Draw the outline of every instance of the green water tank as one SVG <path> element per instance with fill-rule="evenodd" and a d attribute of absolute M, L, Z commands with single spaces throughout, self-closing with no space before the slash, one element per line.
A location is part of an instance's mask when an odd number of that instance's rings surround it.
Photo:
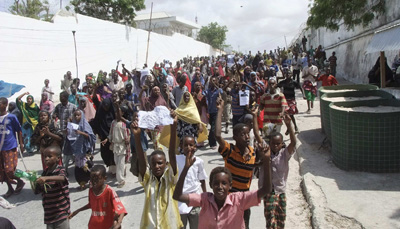
<path fill-rule="evenodd" d="M 341 90 L 345 90 L 364 91 L 377 90 L 379 89 L 377 86 L 368 84 L 356 84 L 352 85 L 344 85 L 328 86 L 324 86 L 319 88 L 318 90 L 318 94 L 321 102 L 321 98 L 324 94 L 328 94 L 339 93 L 344 92 Z M 323 133 L 325 131 L 324 128 L 322 121 L 322 118 L 323 116 L 321 108 L 320 107 L 321 121 L 321 128 Z"/>
<path fill-rule="evenodd" d="M 324 94 L 321 98 L 320 106 L 321 112 L 321 118 L 322 124 L 324 127 L 324 131 L 326 135 L 329 142 L 331 142 L 331 134 L 330 115 L 329 104 L 332 102 L 327 100 L 339 97 L 347 97 L 350 99 L 354 98 L 355 99 L 361 99 L 358 97 L 367 97 L 371 96 L 378 97 L 380 97 L 375 99 L 377 99 L 381 98 L 386 99 L 394 99 L 393 95 L 385 91 L 379 90 L 373 90 L 369 91 L 353 91 L 343 92 Z"/>
<path fill-rule="evenodd" d="M 329 105 L 330 115 L 330 121 L 332 137 L 332 154 L 335 165 L 341 169 L 379 173 L 394 172 L 400 172 L 400 111 L 387 113 L 378 112 L 377 110 L 368 112 L 350 111 L 345 111 L 338 108 L 339 107 L 351 108 L 363 106 L 372 107 L 385 106 L 400 107 L 400 101 L 395 99 L 381 99 L 383 100 L 347 102 L 334 102 Z"/>

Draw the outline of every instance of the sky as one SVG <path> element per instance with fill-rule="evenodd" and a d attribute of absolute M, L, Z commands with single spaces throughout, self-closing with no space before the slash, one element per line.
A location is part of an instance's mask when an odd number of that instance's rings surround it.
<path fill-rule="evenodd" d="M 226 25 L 228 30 L 226 44 L 231 45 L 234 50 L 244 52 L 252 51 L 252 52 L 275 49 L 277 46 L 282 47 L 288 46 L 294 37 L 298 35 L 303 28 L 308 16 L 308 8 L 309 0 L 209 0 L 167 0 L 161 0 L 157 1 L 153 1 L 153 12 L 159 12 L 164 11 L 170 15 L 181 17 L 194 22 L 197 15 L 199 26 L 205 26 L 212 22 L 216 22 L 220 25 Z M 53 11 L 60 8 L 60 1 L 62 1 L 63 7 L 67 5 L 69 0 L 48 0 Z M 7 11 L 8 7 L 12 4 L 14 0 L 0 0 L 0 11 Z M 136 14 L 150 13 L 151 5 L 152 0 L 145 0 L 146 9 L 138 12 Z"/>

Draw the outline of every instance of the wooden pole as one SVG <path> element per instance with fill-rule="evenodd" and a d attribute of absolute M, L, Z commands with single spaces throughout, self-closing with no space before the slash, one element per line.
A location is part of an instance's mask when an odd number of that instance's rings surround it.
<path fill-rule="evenodd" d="M 147 63 L 148 61 L 148 57 L 149 43 L 150 39 L 151 27 L 152 13 L 153 5 L 153 1 L 151 4 L 151 8 L 150 19 L 149 24 L 148 39 L 147 43 L 146 58 L 146 62 L 145 62 L 148 67 Z"/>
<path fill-rule="evenodd" d="M 386 52 L 382 51 L 380 53 L 380 83 L 381 88 L 385 88 L 386 86 L 386 74 L 385 70 L 386 72 L 385 59 L 385 53 Z"/>
<path fill-rule="evenodd" d="M 76 70 L 76 78 L 79 78 L 78 71 L 78 66 L 77 55 L 77 51 L 76 42 L 75 35 L 76 31 L 72 31 L 74 40 L 75 54 Z"/>

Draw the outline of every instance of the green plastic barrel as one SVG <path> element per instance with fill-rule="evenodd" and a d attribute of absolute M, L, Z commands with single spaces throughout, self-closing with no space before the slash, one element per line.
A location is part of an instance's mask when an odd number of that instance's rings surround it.
<path fill-rule="evenodd" d="M 332 137 L 332 154 L 335 165 L 341 169 L 379 173 L 394 172 L 400 172 L 400 111 L 387 113 L 383 113 L 375 111 L 366 112 L 350 111 L 341 110 L 337 107 L 353 108 L 363 106 L 372 107 L 385 106 L 400 107 L 400 101 L 395 99 L 385 100 L 346 102 L 334 102 L 329 105 Z"/>
<path fill-rule="evenodd" d="M 352 85 L 344 85 L 328 86 L 320 87 L 318 90 L 319 97 L 321 103 L 321 99 L 324 94 L 340 93 L 344 92 L 340 90 L 345 90 L 364 91 L 377 90 L 379 89 L 377 86 L 368 84 L 356 84 Z M 322 120 L 323 116 L 323 113 L 320 106 L 321 122 L 321 126 L 322 132 L 325 132 Z"/>
<path fill-rule="evenodd" d="M 370 97 L 368 96 L 380 97 L 373 100 L 375 100 L 380 98 L 385 99 L 394 99 L 393 95 L 385 91 L 377 90 L 372 90 L 370 91 L 354 91 L 342 92 L 325 94 L 322 96 L 320 104 L 322 125 L 324 126 L 324 131 L 326 135 L 329 142 L 331 141 L 331 134 L 330 115 L 329 104 L 332 102 L 327 99 L 338 97 L 349 97 L 357 99 L 356 97 Z"/>

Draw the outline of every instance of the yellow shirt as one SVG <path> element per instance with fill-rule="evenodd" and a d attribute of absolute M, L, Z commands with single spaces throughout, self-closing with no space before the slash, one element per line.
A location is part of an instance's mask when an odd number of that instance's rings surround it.
<path fill-rule="evenodd" d="M 147 167 L 143 180 L 139 174 L 139 180 L 144 189 L 145 197 L 144 209 L 143 210 L 140 229 L 170 229 L 181 228 L 183 225 L 181 221 L 178 206 L 178 202 L 172 198 L 175 187 L 179 176 L 177 172 L 174 176 L 172 167 L 168 163 L 166 169 L 159 182 Z"/>

